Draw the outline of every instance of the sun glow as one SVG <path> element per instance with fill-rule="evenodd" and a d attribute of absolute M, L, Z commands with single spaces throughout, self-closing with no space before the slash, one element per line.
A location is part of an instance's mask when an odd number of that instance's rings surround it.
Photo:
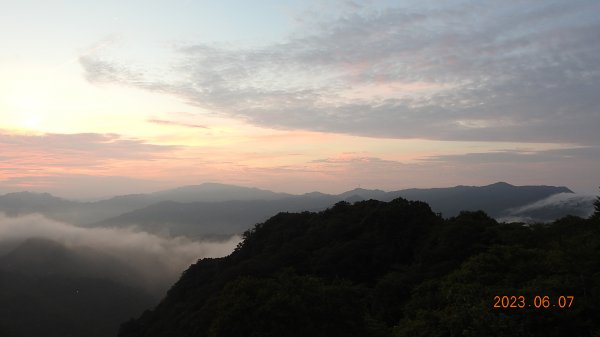
<path fill-rule="evenodd" d="M 51 99 L 50 94 L 50 84 L 47 80 L 32 78 L 20 78 L 12 81 L 3 86 L 2 90 L 5 94 L 0 100 L 0 106 L 3 124 L 8 124 L 8 126 L 25 129 L 30 129 L 39 130 L 43 125 L 47 116 L 50 112 Z"/>

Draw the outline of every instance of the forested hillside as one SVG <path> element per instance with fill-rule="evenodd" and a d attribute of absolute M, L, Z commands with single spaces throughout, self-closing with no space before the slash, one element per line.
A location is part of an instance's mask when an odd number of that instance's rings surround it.
<path fill-rule="evenodd" d="M 597 215 L 588 220 L 570 216 L 546 225 L 500 224 L 482 212 L 465 212 L 446 220 L 433 213 L 427 204 L 398 198 L 390 202 L 364 201 L 353 204 L 342 202 L 323 212 L 281 213 L 247 231 L 243 242 L 229 257 L 200 260 L 186 271 L 158 307 L 122 325 L 120 337 L 172 336 L 442 336 L 599 336 L 600 329 L 600 223 Z"/>

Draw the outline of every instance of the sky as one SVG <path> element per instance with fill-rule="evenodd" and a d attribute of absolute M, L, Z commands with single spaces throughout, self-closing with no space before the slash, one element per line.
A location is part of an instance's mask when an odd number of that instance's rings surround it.
<path fill-rule="evenodd" d="M 338 193 L 358 187 L 388 190 L 465 185 L 484 185 L 502 180 L 517 185 L 562 185 L 582 193 L 596 193 L 600 182 L 600 27 L 600 1 L 506 1 L 323 1 L 79 0 L 0 0 L 0 42 L 0 189 L 2 193 L 25 190 L 50 193 L 69 198 L 99 198 L 118 194 L 141 193 L 206 182 L 219 182 L 292 193 L 321 192 Z"/>

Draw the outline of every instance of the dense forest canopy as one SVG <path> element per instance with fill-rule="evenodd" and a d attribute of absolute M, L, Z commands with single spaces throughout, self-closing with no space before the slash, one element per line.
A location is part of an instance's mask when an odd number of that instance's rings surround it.
<path fill-rule="evenodd" d="M 245 239 L 230 256 L 216 259 L 202 259 L 188 269 L 156 308 L 122 325 L 119 337 L 147 336 L 518 336 L 598 336 L 600 331 L 600 222 L 598 211 L 590 218 L 566 217 L 550 224 L 528 225 L 517 223 L 499 223 L 482 212 L 465 212 L 446 220 L 432 212 L 427 204 L 399 198 L 389 202 L 371 200 L 353 203 L 341 202 L 324 212 L 280 213 L 243 234 Z"/>

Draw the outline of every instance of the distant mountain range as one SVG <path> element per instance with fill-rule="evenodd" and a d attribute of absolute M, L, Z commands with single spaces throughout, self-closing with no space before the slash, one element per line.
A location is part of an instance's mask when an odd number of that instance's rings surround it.
<path fill-rule="evenodd" d="M 482 210 L 494 218 L 531 221 L 550 221 L 568 214 L 584 216 L 592 211 L 592 197 L 580 197 L 580 202 L 563 204 L 560 208 L 536 208 L 534 204 L 557 194 L 576 196 L 569 188 L 552 186 L 515 186 L 502 182 L 484 186 L 459 186 L 446 188 L 408 189 L 388 192 L 379 190 L 356 189 L 335 195 L 314 192 L 301 195 L 279 193 L 260 189 L 213 183 L 182 187 L 154 193 L 125 195 L 94 202 L 84 202 L 65 200 L 46 193 L 42 194 L 27 192 L 10 193 L 0 197 L 0 211 L 10 216 L 38 213 L 52 219 L 84 226 L 120 227 L 133 225 L 150 232 L 173 236 L 185 236 L 192 237 L 228 235 L 241 232 L 279 212 L 320 211 L 341 201 L 353 202 L 370 199 L 389 201 L 399 197 L 427 202 L 435 212 L 441 213 L 445 217 L 457 216 L 463 210 Z M 522 213 L 529 208 L 529 214 Z"/>

